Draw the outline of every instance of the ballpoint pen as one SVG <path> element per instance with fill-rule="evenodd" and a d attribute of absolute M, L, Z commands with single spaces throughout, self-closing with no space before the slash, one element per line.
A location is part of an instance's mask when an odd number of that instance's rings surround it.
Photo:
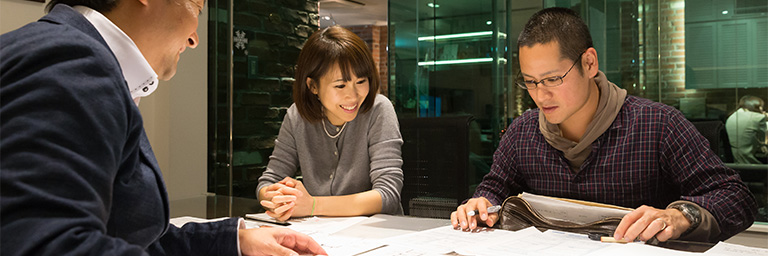
<path fill-rule="evenodd" d="M 617 240 L 610 235 L 609 233 L 597 232 L 588 232 L 587 234 L 589 239 L 597 241 L 605 242 L 620 243 L 629 243 L 623 239 L 619 240 Z"/>
<path fill-rule="evenodd" d="M 496 213 L 501 209 L 501 205 L 495 205 L 487 208 L 487 212 L 490 213 Z M 474 216 L 480 213 L 479 212 L 478 210 L 477 210 L 473 210 L 475 211 L 467 211 L 467 216 Z"/>
<path fill-rule="evenodd" d="M 276 220 L 272 219 L 268 219 L 257 216 L 259 215 L 246 214 L 244 217 L 245 219 L 262 222 L 278 225 L 284 226 L 288 226 L 291 225 L 290 223 Z"/>

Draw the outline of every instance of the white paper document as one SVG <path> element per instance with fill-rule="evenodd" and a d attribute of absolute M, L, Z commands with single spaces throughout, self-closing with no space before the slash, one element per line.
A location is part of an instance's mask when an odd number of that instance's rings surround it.
<path fill-rule="evenodd" d="M 321 218 L 315 217 L 303 218 L 289 220 L 291 224 L 288 228 L 310 235 L 316 234 L 329 235 L 350 227 L 364 220 L 368 219 L 368 217 L 325 217 Z"/>
<path fill-rule="evenodd" d="M 519 239 L 531 232 L 528 228 L 517 232 L 495 229 L 482 229 L 472 232 L 465 232 L 453 229 L 451 226 L 444 226 L 428 230 L 387 239 L 386 240 L 387 244 L 416 249 L 424 251 L 444 254 L 454 252 L 464 254 L 458 251 L 469 252 L 473 252 L 467 255 L 472 255 L 475 251 L 466 251 L 475 248 L 485 248 L 496 245 L 505 243 Z M 532 232 L 539 233 L 534 228 Z"/>
<path fill-rule="evenodd" d="M 639 242 L 626 244 L 606 243 L 590 240 L 586 235 L 552 230 L 543 233 L 532 227 L 515 232 L 503 230 L 483 229 L 477 232 L 466 232 L 455 230 L 450 226 L 446 226 L 385 240 L 390 251 L 399 248 L 401 252 L 406 248 L 414 252 L 444 255 L 470 255 L 483 256 L 516 255 L 572 256 L 614 255 L 631 256 L 635 255 L 642 256 L 653 255 L 688 256 L 703 254 L 672 250 L 649 245 Z M 385 255 L 383 254 L 366 254 L 361 255 Z M 418 255 L 431 255 L 429 254 L 414 254 Z"/>
<path fill-rule="evenodd" d="M 212 219 L 207 219 L 195 217 L 187 216 L 182 217 L 171 218 L 170 220 L 170 224 L 172 224 L 178 227 L 182 227 L 184 224 L 192 222 L 193 223 L 202 223 L 219 221 L 221 220 L 228 219 L 227 217 Z"/>
<path fill-rule="evenodd" d="M 533 227 L 517 231 L 483 228 L 470 232 L 453 229 L 450 225 L 419 231 L 413 231 L 395 236 L 367 236 L 359 234 L 370 232 L 381 219 L 373 217 L 355 217 L 323 218 L 312 217 L 291 220 L 289 228 L 308 235 L 320 244 L 330 256 L 390 256 L 394 255 L 423 256 L 452 255 L 473 256 L 526 255 L 559 256 L 593 256 L 598 255 L 617 256 L 645 256 L 650 255 L 683 256 L 768 255 L 768 249 L 749 247 L 721 242 L 703 254 L 668 249 L 637 242 L 624 244 L 614 243 L 606 243 L 590 240 L 587 235 L 553 230 L 542 232 Z M 178 226 L 188 222 L 199 222 L 216 221 L 190 217 L 171 218 L 171 223 Z"/>
<path fill-rule="evenodd" d="M 331 235 L 337 232 L 354 226 L 359 223 L 368 219 L 368 217 L 306 217 L 308 218 L 291 219 L 289 228 L 308 235 L 320 244 L 329 255 L 354 255 L 386 245 L 380 239 L 367 239 L 355 237 Z"/>
<path fill-rule="evenodd" d="M 734 244 L 724 242 L 720 242 L 703 254 L 708 256 L 710 255 L 714 256 L 731 255 L 747 256 L 758 255 L 763 256 L 768 255 L 768 249 L 762 248 L 750 247 Z"/>
<path fill-rule="evenodd" d="M 367 255 L 366 252 L 371 252 L 387 246 L 381 239 L 367 239 L 351 237 L 330 236 L 319 234 L 315 234 L 310 236 L 323 247 L 324 250 L 330 255 L 338 256 Z"/>

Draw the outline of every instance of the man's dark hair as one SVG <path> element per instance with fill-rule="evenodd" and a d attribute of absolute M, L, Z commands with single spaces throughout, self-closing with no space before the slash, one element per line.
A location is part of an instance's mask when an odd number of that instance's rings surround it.
<path fill-rule="evenodd" d="M 533 15 L 528 21 L 518 38 L 518 49 L 524 47 L 531 47 L 537 44 L 545 44 L 555 41 L 559 43 L 561 56 L 575 61 L 583 52 L 594 45 L 588 27 L 580 17 L 571 9 L 556 7 L 541 10 Z M 576 65 L 581 73 L 582 65 Z"/>
<path fill-rule="evenodd" d="M 71 6 L 80 5 L 88 7 L 97 11 L 101 13 L 107 12 L 113 9 L 117 4 L 119 0 L 51 0 L 46 7 L 46 11 L 50 12 L 55 5 L 60 4 L 65 4 Z"/>

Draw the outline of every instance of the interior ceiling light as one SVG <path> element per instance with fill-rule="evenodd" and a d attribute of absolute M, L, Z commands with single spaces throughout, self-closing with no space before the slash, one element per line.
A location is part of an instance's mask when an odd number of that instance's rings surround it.
<path fill-rule="evenodd" d="M 439 8 L 440 6 L 439 4 L 429 3 L 427 3 L 427 6 L 431 8 Z"/>
<path fill-rule="evenodd" d="M 472 59 L 447 60 L 428 61 L 424 61 L 418 62 L 418 66 L 426 66 L 441 65 L 462 64 L 481 63 L 485 63 L 492 62 L 494 58 L 474 58 Z M 503 58 L 501 58 L 497 61 L 501 64 L 506 64 L 507 60 Z"/>
<path fill-rule="evenodd" d="M 431 36 L 418 37 L 418 41 L 430 41 L 448 39 L 466 38 L 479 37 L 485 37 L 493 35 L 493 31 L 482 31 L 478 32 L 463 33 L 455 34 L 451 34 Z M 506 33 L 499 33 L 499 38 L 506 38 Z"/>
<path fill-rule="evenodd" d="M 319 3 L 322 4 L 329 4 L 333 3 L 341 5 L 354 6 L 364 6 L 367 4 L 358 1 L 352 0 L 320 0 Z"/>
<path fill-rule="evenodd" d="M 418 62 L 419 67 L 420 66 L 439 65 L 458 64 L 478 63 L 489 62 L 490 62 L 494 59 L 490 58 L 474 58 L 476 59 L 471 59 L 451 60 L 429 61 Z"/>

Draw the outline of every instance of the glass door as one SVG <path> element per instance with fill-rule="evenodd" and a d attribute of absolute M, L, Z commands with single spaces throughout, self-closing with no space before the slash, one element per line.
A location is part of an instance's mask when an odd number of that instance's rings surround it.
<path fill-rule="evenodd" d="M 414 203 L 439 204 L 441 210 L 446 211 L 452 207 L 456 200 L 462 200 L 470 196 L 481 179 L 489 171 L 493 152 L 497 145 L 501 134 L 514 114 L 508 107 L 510 76 L 508 42 L 509 38 L 507 2 L 498 0 L 460 1 L 418 0 L 389 0 L 389 95 L 401 120 L 401 128 L 405 142 L 403 147 L 404 169 L 406 178 L 403 190 L 403 203 L 405 208 Z M 467 131 L 469 141 L 453 143 L 451 147 L 463 147 L 467 158 L 466 165 L 450 166 L 450 171 L 428 161 L 425 151 L 452 152 L 457 149 L 430 143 L 427 134 L 410 132 L 435 126 L 439 122 L 451 127 L 451 120 L 469 120 L 458 131 Z M 456 134 L 449 131 L 425 130 L 433 134 L 445 132 L 445 140 L 459 140 L 467 134 Z M 447 175 L 451 185 L 456 180 L 459 188 L 437 186 L 434 181 L 443 178 Z M 431 212 L 428 216 L 450 216 Z M 441 169 L 442 175 L 435 169 Z"/>
<path fill-rule="evenodd" d="M 302 46 L 308 37 L 318 29 L 318 1 L 218 0 L 209 2 L 209 87 L 209 128 L 208 191 L 215 194 L 249 198 L 256 198 L 258 179 L 265 169 L 285 113 L 293 101 L 291 95 L 295 63 Z"/>

